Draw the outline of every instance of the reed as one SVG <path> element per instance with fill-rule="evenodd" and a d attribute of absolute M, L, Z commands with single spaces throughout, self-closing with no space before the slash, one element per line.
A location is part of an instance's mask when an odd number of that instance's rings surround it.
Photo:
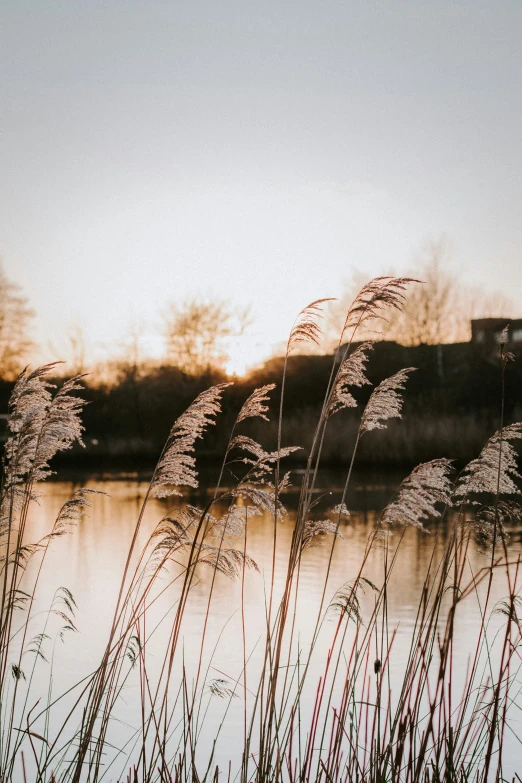
<path fill-rule="evenodd" d="M 203 508 L 177 504 L 161 518 L 142 546 L 145 513 L 152 498 L 170 499 L 199 484 L 194 447 L 220 414 L 227 383 L 203 391 L 174 424 L 159 458 L 136 521 L 106 639 L 97 667 L 64 693 L 54 692 L 54 654 L 47 659 L 46 649 L 76 631 L 76 603 L 70 591 L 60 586 L 46 612 L 37 607 L 47 553 L 59 537 L 70 533 L 92 501 L 92 491 L 81 489 L 65 504 L 43 539 L 27 542 L 28 516 L 54 456 L 82 439 L 80 376 L 53 390 L 47 378 L 55 365 L 21 373 L 11 398 L 2 482 L 0 594 L 0 781 L 60 781 L 64 783 L 201 781 L 361 783 L 489 782 L 505 780 L 504 737 L 521 705 L 518 692 L 522 625 L 519 559 L 509 560 L 507 528 L 521 518 L 516 443 L 522 436 L 522 424 L 505 425 L 503 410 L 505 375 L 509 357 L 501 343 L 499 375 L 499 428 L 477 457 L 456 477 L 451 462 L 441 457 L 419 465 L 401 484 L 372 529 L 359 569 L 331 594 L 330 576 L 336 544 L 349 513 L 350 483 L 358 454 L 402 414 L 403 394 L 413 368 L 403 369 L 374 388 L 344 448 L 346 468 L 344 488 L 336 507 L 321 509 L 315 489 L 328 438 L 340 411 L 357 408 L 357 391 L 369 383 L 366 372 L 374 343 L 353 344 L 360 328 L 403 306 L 410 279 L 385 277 L 366 284 L 349 307 L 318 418 L 306 434 L 306 468 L 300 478 L 299 501 L 281 589 L 275 583 L 278 529 L 286 514 L 285 493 L 291 478 L 283 463 L 299 446 L 285 446 L 285 379 L 288 356 L 304 341 L 318 340 L 323 299 L 312 303 L 298 315 L 288 341 L 282 378 L 276 449 L 271 452 L 243 431 L 244 421 L 266 421 L 272 384 L 256 389 L 244 403 L 230 431 L 215 490 Z M 396 631 L 390 622 L 390 586 L 402 543 L 393 546 L 388 532 L 413 527 L 423 531 L 435 519 L 446 532 L 441 556 L 438 533 L 420 594 L 399 689 L 392 689 Z M 219 574 L 240 581 L 241 637 L 237 641 L 243 666 L 233 679 L 211 676 L 213 655 L 208 635 Z M 247 637 L 245 573 L 258 567 L 248 553 L 248 529 L 261 513 L 273 519 L 272 568 L 267 580 L 258 664 L 251 660 L 253 640 Z M 308 640 L 301 639 L 298 618 L 303 557 L 315 540 L 329 536 L 325 572 L 317 575 L 318 608 Z M 182 637 L 190 598 L 204 568 L 210 569 L 197 662 L 188 668 Z M 476 639 L 470 640 L 466 676 L 456 676 L 456 627 L 473 602 L 480 618 Z M 239 743 L 227 767 L 219 766 L 221 734 L 235 699 L 243 701 Z M 129 684 L 134 683 L 140 696 L 126 712 L 126 740 L 116 730 Z M 477 543 L 489 553 L 483 569 L 473 573 L 468 552 Z M 209 714 L 221 708 L 221 717 L 210 745 L 201 741 Z M 493 606 L 493 581 L 504 580 L 506 599 Z M 379 558 L 380 580 L 367 578 L 369 558 Z M 35 696 L 47 676 L 46 698 Z M 319 680 L 311 663 L 322 656 Z"/>

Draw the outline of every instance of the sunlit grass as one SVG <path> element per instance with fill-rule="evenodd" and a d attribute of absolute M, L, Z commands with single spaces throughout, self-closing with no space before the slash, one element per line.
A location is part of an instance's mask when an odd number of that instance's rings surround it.
<path fill-rule="evenodd" d="M 214 780 L 360 783 L 505 780 L 504 737 L 520 704 L 517 685 L 521 636 L 520 561 L 509 562 L 507 528 L 520 518 L 520 507 L 513 502 L 519 483 L 515 446 L 522 433 L 522 425 L 503 424 L 503 394 L 499 400 L 501 426 L 474 462 L 456 477 L 449 459 L 436 459 L 418 466 L 401 485 L 374 525 L 360 566 L 331 596 L 328 582 L 337 539 L 349 514 L 350 484 L 359 446 L 402 415 L 403 394 L 411 367 L 375 386 L 346 447 L 346 484 L 334 509 L 315 492 L 327 429 L 335 428 L 338 411 L 356 407 L 358 390 L 369 383 L 365 369 L 371 358 L 371 343 L 351 349 L 359 328 L 390 310 L 400 310 L 410 279 L 380 278 L 365 286 L 349 307 L 318 419 L 307 433 L 307 463 L 300 477 L 298 507 L 282 585 L 275 585 L 278 528 L 286 516 L 285 492 L 291 479 L 283 463 L 301 444 L 286 443 L 284 396 L 287 357 L 303 342 L 319 340 L 322 299 L 308 305 L 297 317 L 287 344 L 275 450 L 268 450 L 246 433 L 244 421 L 267 419 L 272 384 L 255 391 L 244 403 L 230 431 L 215 491 L 204 508 L 178 504 L 169 511 L 168 500 L 199 484 L 194 449 L 226 405 L 227 383 L 205 390 L 174 423 L 154 471 L 134 527 L 114 606 L 106 607 L 112 619 L 97 666 L 65 694 L 54 692 L 55 647 L 76 631 L 76 599 L 63 585 L 45 611 L 39 606 L 40 577 L 48 551 L 58 537 L 70 534 L 92 499 L 89 490 L 78 490 L 38 542 L 27 542 L 27 523 L 37 484 L 48 476 L 50 459 L 82 437 L 79 378 L 54 391 L 46 379 L 53 366 L 21 374 L 11 399 L 2 486 L 0 672 L 0 781 L 199 781 Z M 389 529 L 419 528 L 438 518 L 450 530 L 441 556 L 434 551 L 419 596 L 412 596 L 416 615 L 398 689 L 392 689 L 392 671 L 396 671 L 395 630 L 390 623 L 389 582 L 396 573 L 400 546 L 391 546 Z M 216 580 L 224 576 L 240 585 L 241 634 L 236 640 L 243 665 L 230 677 L 211 671 L 208 629 L 212 621 Z M 247 636 L 245 572 L 258 566 L 249 553 L 249 529 L 260 512 L 273 519 L 272 564 L 264 583 L 264 612 L 255 666 L 251 658 L 253 640 Z M 329 540 L 326 569 L 316 577 L 318 605 L 310 619 L 311 633 L 304 640 L 298 626 L 302 556 L 317 538 Z M 205 605 L 198 658 L 186 662 L 182 635 L 195 587 Z M 471 605 L 478 617 L 476 638 L 469 639 L 467 670 L 456 676 L 458 622 Z M 164 498 L 166 512 L 142 546 L 144 519 L 150 498 Z M 222 731 L 236 703 L 241 703 L 237 748 L 221 747 Z M 216 710 L 221 716 L 212 743 L 202 744 L 203 727 Z M 471 572 L 469 550 L 477 544 L 488 554 L 479 573 Z M 492 581 L 503 580 L 505 600 L 493 606 Z M 381 579 L 368 579 L 368 561 L 379 558 Z M 312 661 L 322 654 L 320 680 L 312 680 Z M 503 382 L 508 357 L 501 346 L 499 381 Z M 218 760 L 228 753 L 230 764 L 219 769 Z M 140 696 L 129 699 L 131 685 Z M 203 568 L 211 577 L 201 583 Z"/>

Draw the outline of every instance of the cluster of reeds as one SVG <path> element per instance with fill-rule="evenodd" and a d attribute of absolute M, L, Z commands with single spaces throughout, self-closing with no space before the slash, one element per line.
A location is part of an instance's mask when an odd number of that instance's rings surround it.
<path fill-rule="evenodd" d="M 149 498 L 169 498 L 198 485 L 194 444 L 217 419 L 227 383 L 204 391 L 174 424 L 156 466 L 133 533 L 104 649 L 97 667 L 63 695 L 53 693 L 53 660 L 46 661 L 47 642 L 75 631 L 75 598 L 60 586 L 46 612 L 36 611 L 40 578 L 47 553 L 55 538 L 71 532 L 91 501 L 90 490 L 80 489 L 63 507 L 48 534 L 36 542 L 27 542 L 27 519 L 53 456 L 82 438 L 80 378 L 73 378 L 54 393 L 46 378 L 53 366 L 22 372 L 11 398 L 2 488 L 0 531 L 0 781 L 198 781 L 215 780 L 350 783 L 505 780 L 504 736 L 517 703 L 516 680 L 520 659 L 522 623 L 518 560 L 510 563 L 505 532 L 520 510 L 513 500 L 519 490 L 514 441 L 522 437 L 522 425 L 501 426 L 476 459 L 454 478 L 450 460 L 439 459 L 419 465 L 400 486 L 371 533 L 359 570 L 331 596 L 328 580 L 337 539 L 349 514 L 349 487 L 359 443 L 401 416 L 402 396 L 411 368 L 402 370 L 375 387 L 361 415 L 353 444 L 347 444 L 346 483 L 335 508 L 321 512 L 315 491 L 325 434 L 342 408 L 356 407 L 357 389 L 369 383 L 365 373 L 373 343 L 351 346 L 361 326 L 402 307 L 409 278 L 377 278 L 362 288 L 348 312 L 303 476 L 283 589 L 276 590 L 274 580 L 279 525 L 285 516 L 284 494 L 290 480 L 282 461 L 298 447 L 283 446 L 285 372 L 283 376 L 276 451 L 269 452 L 243 432 L 243 421 L 267 416 L 271 385 L 256 390 L 244 403 L 230 434 L 217 486 L 204 508 L 178 504 L 161 518 L 143 548 L 139 542 Z M 433 556 L 420 596 L 399 692 L 393 692 L 390 678 L 396 630 L 389 623 L 389 585 L 400 548 L 390 545 L 389 528 L 423 527 L 434 519 L 451 527 L 442 559 Z M 204 653 L 217 575 L 241 581 L 242 668 L 233 682 L 211 678 Z M 266 590 L 261 666 L 249 668 L 250 645 L 245 626 L 245 571 L 257 565 L 247 553 L 249 524 L 258 514 L 269 514 L 273 521 L 272 567 Z M 331 535 L 326 572 L 318 576 L 319 607 L 310 639 L 303 646 L 296 621 L 303 554 L 315 539 Z M 196 672 L 189 680 L 183 660 L 183 628 L 189 597 L 203 567 L 211 570 Z M 480 620 L 464 678 L 454 678 L 455 624 L 473 599 L 478 601 Z M 220 733 L 233 699 L 243 700 L 241 748 L 227 768 L 217 764 Z M 302 342 L 319 339 L 322 299 L 303 309 L 290 333 L 286 357 Z M 116 744 L 113 730 L 126 687 L 136 681 L 139 695 L 128 740 Z M 226 707 L 211 744 L 201 749 L 201 729 L 214 700 Z M 309 682 L 319 639 L 331 634 L 319 682 Z M 478 544 L 490 553 L 480 573 L 469 572 L 469 548 Z M 377 584 L 366 577 L 367 560 L 377 552 L 382 559 L 382 580 Z M 491 586 L 500 573 L 505 580 L 505 601 L 493 607 Z M 163 656 L 150 655 L 151 640 L 163 628 Z M 35 700 L 35 684 L 48 675 L 47 698 Z M 505 621 L 492 637 L 487 631 L 494 611 Z M 172 607 L 162 621 L 154 613 L 165 596 Z M 499 376 L 502 385 L 509 357 L 502 346 Z M 372 610 L 363 613 L 362 593 L 373 595 Z M 316 698 L 306 702 L 311 686 Z"/>

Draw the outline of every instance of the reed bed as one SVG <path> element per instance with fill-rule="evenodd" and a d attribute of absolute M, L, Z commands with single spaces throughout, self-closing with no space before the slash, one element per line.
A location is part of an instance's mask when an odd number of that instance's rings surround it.
<path fill-rule="evenodd" d="M 286 516 L 285 493 L 292 478 L 283 465 L 299 446 L 285 445 L 284 397 L 286 361 L 282 376 L 276 450 L 269 451 L 247 434 L 245 422 L 267 421 L 272 384 L 256 389 L 244 403 L 230 432 L 216 487 L 204 507 L 168 502 L 198 485 L 194 445 L 216 421 L 227 393 L 225 382 L 203 392 L 174 423 L 154 471 L 134 528 L 106 638 L 96 667 L 63 693 L 54 692 L 54 649 L 76 631 L 76 602 L 68 588 L 58 587 L 50 604 L 42 610 L 39 598 L 47 554 L 59 537 L 71 534 L 93 499 L 91 489 L 77 489 L 40 541 L 27 541 L 28 520 L 53 456 L 82 439 L 80 376 L 54 390 L 48 380 L 54 364 L 22 373 L 11 397 L 1 496 L 0 733 L 0 780 L 73 783 L 107 781 L 175 783 L 201 781 L 361 783 L 421 783 L 522 780 L 516 771 L 507 778 L 504 738 L 521 706 L 518 689 L 522 625 L 519 558 L 510 560 L 507 541 L 509 527 L 521 521 L 516 446 L 522 435 L 522 424 L 504 424 L 503 406 L 506 369 L 510 358 L 501 342 L 499 369 L 499 428 L 472 462 L 457 476 L 449 459 L 441 458 L 416 466 L 381 512 L 369 536 L 362 562 L 346 583 L 332 591 L 329 579 L 336 543 L 349 516 L 350 482 L 360 448 L 378 449 L 379 431 L 401 418 L 403 396 L 412 368 L 404 369 L 377 385 L 345 441 L 346 484 L 334 508 L 315 491 L 325 444 L 340 411 L 357 407 L 357 391 L 369 383 L 366 372 L 374 344 L 369 341 L 351 349 L 360 328 L 402 307 L 411 279 L 384 277 L 364 285 L 348 311 L 318 420 L 306 434 L 307 467 L 299 476 L 299 498 L 283 586 L 274 583 L 279 526 Z M 417 603 L 408 652 L 401 664 L 400 688 L 392 688 L 396 630 L 390 622 L 390 585 L 401 547 L 391 543 L 390 530 L 424 529 L 434 521 L 447 532 L 442 550 L 435 547 Z M 232 680 L 211 674 L 212 650 L 208 650 L 216 580 L 224 577 L 239 581 L 242 632 L 237 642 L 243 664 Z M 264 612 L 255 667 L 247 631 L 246 572 L 258 566 L 249 554 L 248 530 L 260 513 L 273 519 L 272 569 L 264 584 Z M 326 568 L 317 577 L 318 606 L 307 638 L 301 636 L 298 623 L 303 557 L 317 539 L 329 541 Z M 204 619 L 197 660 L 186 662 L 183 641 L 188 607 L 203 568 L 211 575 L 203 595 Z M 286 360 L 303 342 L 319 340 L 322 299 L 301 311 L 288 338 Z M 456 671 L 458 624 L 471 605 L 479 619 L 476 639 L 470 639 L 465 674 Z M 222 748 L 220 744 L 233 704 L 242 704 L 237 748 Z M 162 498 L 168 509 L 143 543 L 145 513 L 152 498 Z M 210 743 L 201 744 L 205 726 L 215 709 L 222 715 Z M 468 552 L 478 545 L 487 553 L 483 568 L 473 573 Z M 379 558 L 381 579 L 368 579 L 367 562 Z M 505 600 L 493 603 L 493 583 L 503 579 Z M 322 656 L 319 680 L 311 663 Z M 128 701 L 130 686 L 139 696 Z"/>

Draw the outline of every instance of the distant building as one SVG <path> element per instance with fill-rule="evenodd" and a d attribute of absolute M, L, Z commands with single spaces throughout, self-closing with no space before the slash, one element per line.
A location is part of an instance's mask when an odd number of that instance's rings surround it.
<path fill-rule="evenodd" d="M 496 318 L 483 318 L 471 320 L 471 329 L 472 333 L 471 342 L 479 348 L 488 353 L 498 350 L 502 333 L 505 327 L 508 326 L 508 338 L 506 344 L 506 349 L 510 351 L 522 352 L 522 319 Z"/>

